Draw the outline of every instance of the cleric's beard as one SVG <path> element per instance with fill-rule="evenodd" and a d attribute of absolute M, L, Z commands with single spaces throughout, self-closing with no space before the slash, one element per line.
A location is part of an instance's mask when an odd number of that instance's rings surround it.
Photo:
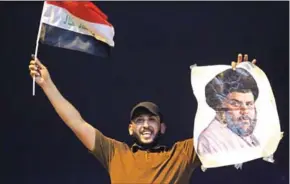
<path fill-rule="evenodd" d="M 238 122 L 233 122 L 231 115 L 230 115 L 227 113 L 225 113 L 226 123 L 227 121 L 227 127 L 232 131 L 238 135 L 243 137 L 244 136 L 248 136 L 252 134 L 256 126 L 257 118 L 256 120 L 257 115 L 253 118 L 251 118 L 247 116 L 246 117 L 249 121 L 249 126 L 246 130 L 242 127 L 243 122 L 242 121 L 244 120 L 238 120 Z"/>

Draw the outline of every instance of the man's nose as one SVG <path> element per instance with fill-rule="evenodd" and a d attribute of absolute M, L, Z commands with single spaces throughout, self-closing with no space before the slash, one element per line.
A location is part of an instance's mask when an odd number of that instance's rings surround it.
<path fill-rule="evenodd" d="M 148 121 L 149 120 L 145 120 L 143 124 L 144 127 L 148 127 L 149 126 Z"/>
<path fill-rule="evenodd" d="M 244 103 L 242 106 L 241 104 L 240 113 L 243 115 L 248 114 L 248 108 Z"/>

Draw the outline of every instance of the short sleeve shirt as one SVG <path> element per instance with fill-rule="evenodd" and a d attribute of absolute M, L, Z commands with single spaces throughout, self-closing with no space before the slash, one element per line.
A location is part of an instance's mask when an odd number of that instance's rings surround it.
<path fill-rule="evenodd" d="M 145 183 L 163 183 L 167 184 L 172 183 L 185 184 L 189 183 L 193 171 L 198 166 L 200 162 L 194 150 L 193 142 L 193 138 L 177 142 L 169 149 L 164 149 L 161 146 L 160 149 L 150 150 L 133 149 L 126 144 L 110 138 L 103 135 L 100 131 L 96 130 L 95 146 L 92 153 L 108 171 L 111 179 L 112 184 L 117 184 L 124 183 L 128 184 Z"/>

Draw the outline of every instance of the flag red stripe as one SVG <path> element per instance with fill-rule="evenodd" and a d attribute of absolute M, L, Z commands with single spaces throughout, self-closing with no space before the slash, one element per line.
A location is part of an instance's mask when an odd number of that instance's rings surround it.
<path fill-rule="evenodd" d="M 104 24 L 109 26 L 113 26 L 107 21 L 107 16 L 95 5 L 91 2 L 85 1 L 46 1 L 47 4 L 49 4 L 57 6 L 65 9 L 72 14 L 77 17 L 84 20 L 95 23 Z"/>

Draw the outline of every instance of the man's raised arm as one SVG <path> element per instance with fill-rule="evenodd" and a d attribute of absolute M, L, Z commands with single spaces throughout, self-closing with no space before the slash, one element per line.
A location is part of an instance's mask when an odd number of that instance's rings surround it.
<path fill-rule="evenodd" d="M 76 108 L 69 102 L 64 98 L 55 85 L 51 79 L 48 71 L 46 67 L 37 59 L 31 61 L 29 67 L 31 77 L 36 76 L 36 82 L 43 90 L 56 111 L 61 118 L 65 123 L 75 134 L 86 147 L 90 150 L 94 150 L 95 132 L 95 128 L 89 124 L 85 122 Z"/>
<path fill-rule="evenodd" d="M 105 136 L 99 131 L 85 121 L 81 116 L 77 109 L 68 101 L 64 98 L 55 85 L 51 79 L 49 73 L 47 69 L 38 59 L 35 59 L 30 62 L 29 68 L 31 77 L 36 76 L 36 83 L 41 87 L 51 103 L 58 114 L 65 123 L 74 133 L 84 145 L 87 149 L 91 151 L 105 166 L 107 166 L 112 156 L 112 151 L 114 147 L 118 142 Z"/>

